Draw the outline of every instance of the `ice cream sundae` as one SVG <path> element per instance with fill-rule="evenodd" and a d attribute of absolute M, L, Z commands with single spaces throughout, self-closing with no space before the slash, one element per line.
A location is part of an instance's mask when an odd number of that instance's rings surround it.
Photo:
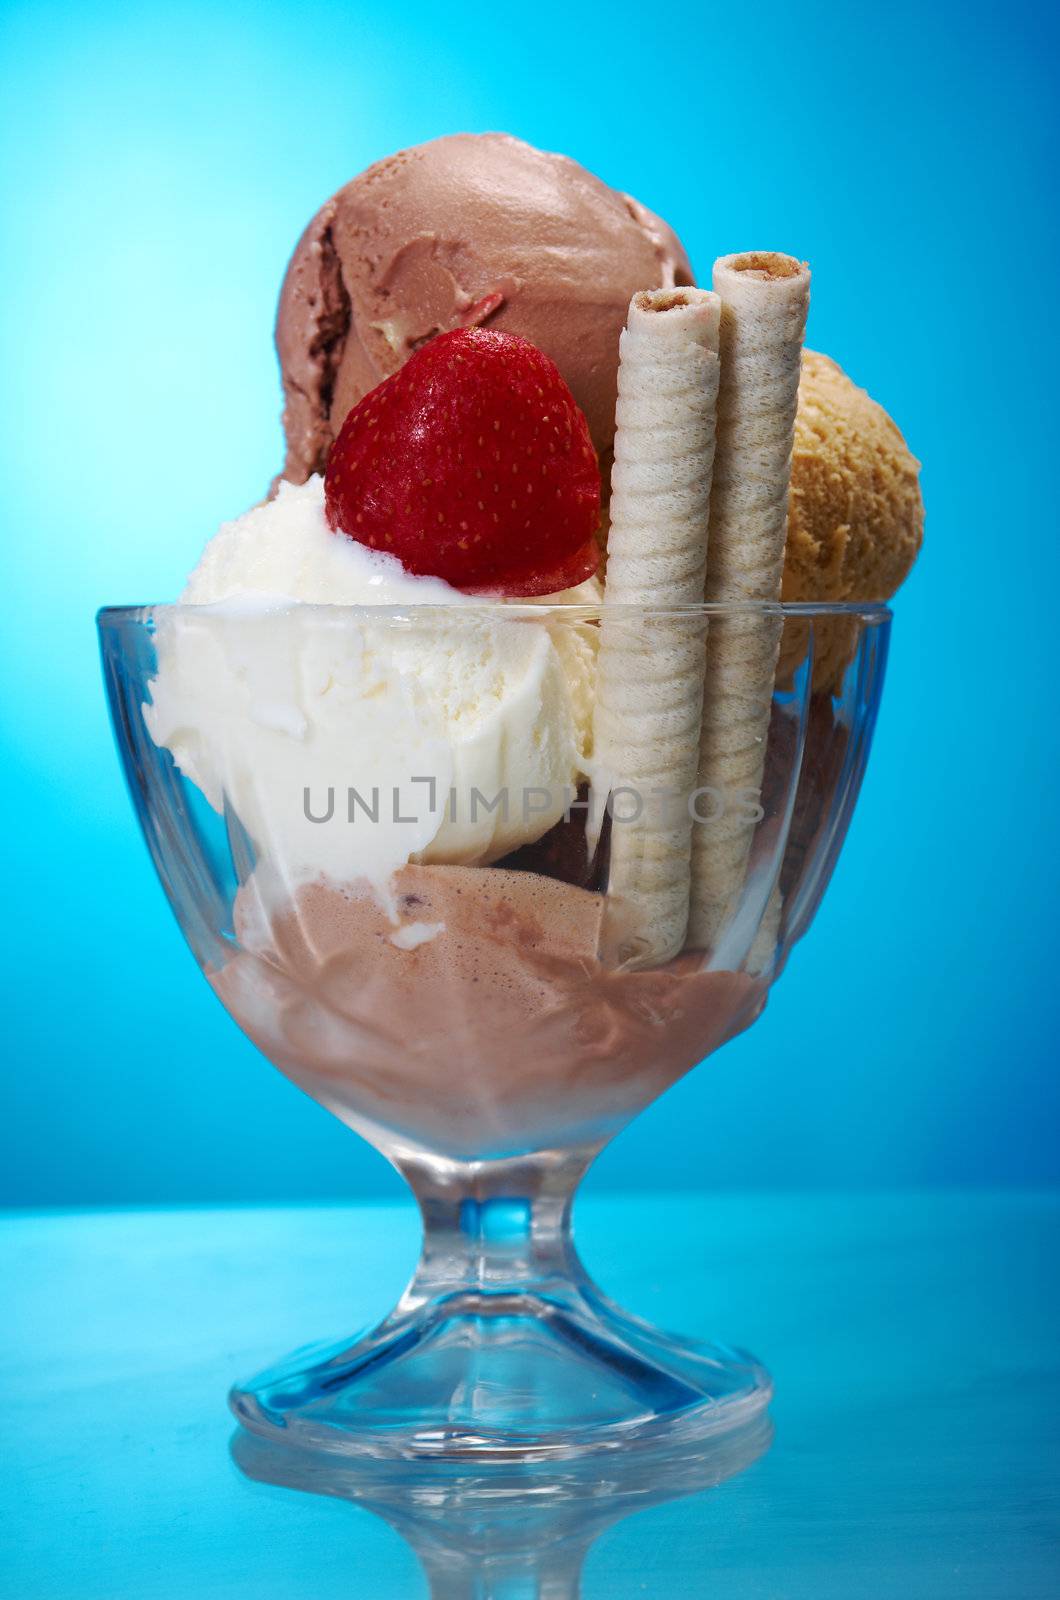
<path fill-rule="evenodd" d="M 225 1004 L 276 1064 L 375 1140 L 469 1156 L 499 1155 L 566 1136 L 597 1142 L 760 1010 L 777 951 L 783 895 L 778 878 L 743 949 L 723 950 L 759 829 L 781 615 L 704 619 L 703 601 L 881 598 L 904 576 L 921 536 L 915 465 L 890 421 L 825 358 L 808 356 L 796 411 L 810 272 L 793 258 L 757 252 L 718 261 L 713 292 L 697 289 L 676 235 L 645 208 L 569 162 L 500 135 L 460 135 L 389 158 L 351 182 L 318 213 L 298 245 L 282 291 L 277 333 L 286 397 L 287 465 L 271 499 L 223 527 L 209 543 L 175 610 L 159 613 L 147 727 L 244 843 L 231 948 L 208 975 Z M 814 668 L 822 688 L 843 669 L 844 638 Z M 781 671 L 795 672 L 806 641 L 793 623 Z M 641 814 L 622 814 L 623 791 Z"/>
<path fill-rule="evenodd" d="M 391 1158 L 421 1197 L 428 1236 L 419 1274 L 393 1315 L 369 1336 L 320 1361 L 306 1358 L 233 1394 L 236 1412 L 253 1427 L 327 1448 L 401 1454 L 534 1456 L 629 1441 L 681 1417 L 710 1432 L 761 1410 L 770 1389 L 762 1368 L 727 1351 L 689 1349 L 617 1313 L 583 1279 L 567 1234 L 570 1192 L 593 1155 L 639 1110 L 754 1018 L 825 889 L 859 790 L 882 681 L 890 595 L 909 571 L 923 535 L 918 466 L 891 420 L 828 359 L 803 350 L 811 270 L 790 254 L 756 249 L 720 257 L 702 289 L 670 227 L 566 158 L 493 134 L 453 136 L 388 158 L 353 180 L 319 210 L 296 247 L 281 294 L 276 334 L 285 396 L 286 461 L 269 497 L 213 535 L 176 605 L 101 613 L 105 669 L 129 784 L 169 896 L 215 994 L 273 1063 Z"/>

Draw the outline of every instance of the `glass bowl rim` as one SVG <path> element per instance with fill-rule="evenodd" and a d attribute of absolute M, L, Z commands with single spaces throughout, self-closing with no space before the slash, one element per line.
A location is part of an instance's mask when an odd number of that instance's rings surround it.
<path fill-rule="evenodd" d="M 160 615 L 203 619 L 213 617 L 266 624 L 281 615 L 317 613 L 330 622 L 342 617 L 403 622 L 421 619 L 466 617 L 525 618 L 560 617 L 568 621 L 624 620 L 692 617 L 769 616 L 791 620 L 848 617 L 875 624 L 891 621 L 894 613 L 886 602 L 757 601 L 753 600 L 690 603 L 679 605 L 587 603 L 583 602 L 513 601 L 467 599 L 458 604 L 397 605 L 310 603 L 284 599 L 250 598 L 200 605 L 173 603 L 103 606 L 95 613 L 100 631 L 132 625 L 149 625 Z"/>

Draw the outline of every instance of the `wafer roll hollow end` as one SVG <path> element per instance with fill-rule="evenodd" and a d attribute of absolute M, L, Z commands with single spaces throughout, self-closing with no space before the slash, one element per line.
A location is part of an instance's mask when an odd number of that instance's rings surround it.
<path fill-rule="evenodd" d="M 714 291 L 691 287 L 637 291 L 631 299 L 626 328 L 634 332 L 643 329 L 656 338 L 692 339 L 717 352 L 721 307 L 721 299 Z"/>
<path fill-rule="evenodd" d="M 766 251 L 738 252 L 718 258 L 713 269 L 714 290 L 728 303 L 736 299 L 746 304 L 751 304 L 765 292 L 776 304 L 785 299 L 808 301 L 811 274 L 808 264 L 786 254 Z"/>

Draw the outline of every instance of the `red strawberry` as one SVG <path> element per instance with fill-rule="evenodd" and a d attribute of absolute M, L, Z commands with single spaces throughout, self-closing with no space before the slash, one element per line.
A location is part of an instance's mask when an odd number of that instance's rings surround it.
<path fill-rule="evenodd" d="M 524 596 L 552 593 L 581 581 L 597 569 L 595 535 L 600 513 L 600 475 L 586 421 L 553 361 L 523 338 L 501 331 L 465 328 L 435 336 L 350 411 L 331 451 L 326 470 L 326 515 L 332 528 L 374 548 L 397 556 L 412 573 L 438 576 L 464 591 Z"/>

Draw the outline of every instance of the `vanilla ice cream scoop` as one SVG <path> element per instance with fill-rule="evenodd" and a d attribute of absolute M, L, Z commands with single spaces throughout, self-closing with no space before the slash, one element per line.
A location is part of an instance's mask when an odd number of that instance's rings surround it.
<path fill-rule="evenodd" d="M 179 768 L 247 839 L 248 869 L 263 859 L 284 890 L 321 878 L 340 884 L 366 879 L 386 904 L 390 877 L 406 861 L 487 864 L 540 837 L 563 816 L 588 759 L 595 664 L 594 631 L 578 618 L 556 618 L 537 605 L 478 604 L 438 579 L 413 577 L 395 560 L 332 532 L 325 522 L 322 480 L 315 478 L 221 527 L 188 581 L 180 607 L 156 612 L 157 670 L 144 716 L 154 741 L 170 750 Z M 554 599 L 594 602 L 600 590 L 592 581 Z"/>

